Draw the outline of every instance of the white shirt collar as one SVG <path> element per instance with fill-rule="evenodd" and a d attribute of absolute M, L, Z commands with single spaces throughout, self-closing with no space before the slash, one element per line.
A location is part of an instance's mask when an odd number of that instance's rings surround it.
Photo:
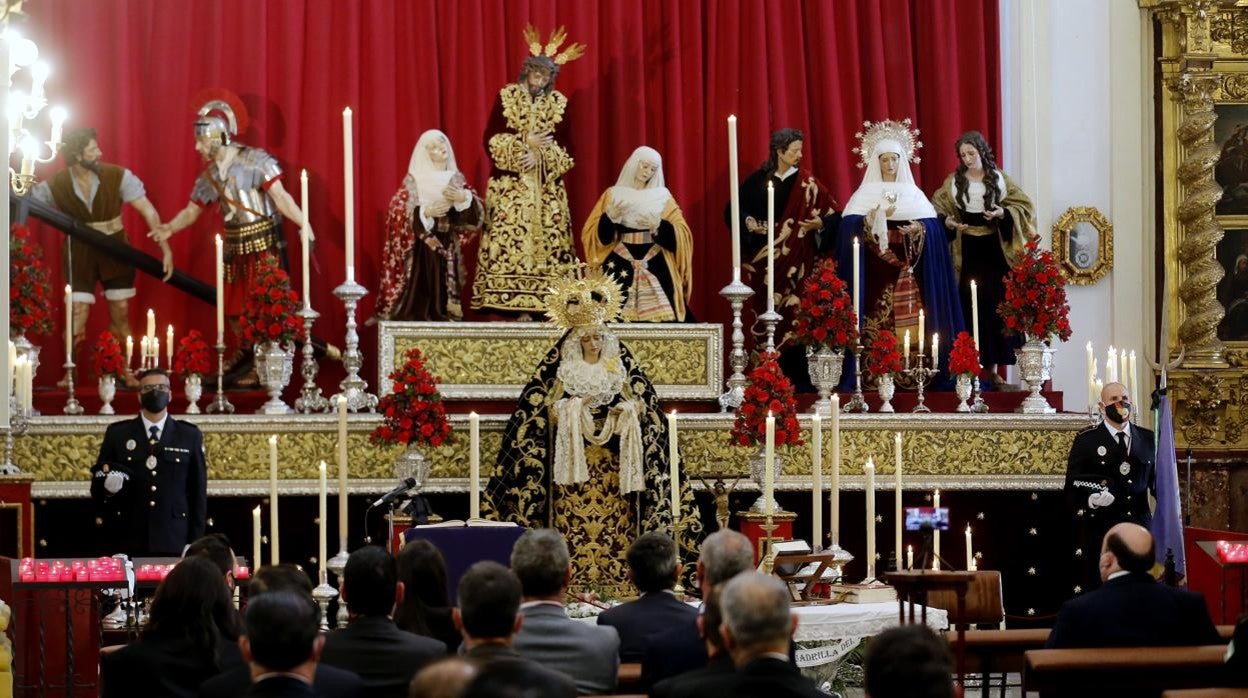
<path fill-rule="evenodd" d="M 258 683 L 267 679 L 277 677 L 284 677 L 297 679 L 306 684 L 311 685 L 311 682 L 305 677 L 299 674 L 291 672 L 279 672 L 275 671 L 262 674 L 255 678 L 254 683 Z"/>
<path fill-rule="evenodd" d="M 1119 571 L 1112 573 L 1108 576 L 1106 581 L 1112 580 L 1120 577 L 1125 576 L 1130 574 L 1130 572 L 1126 570 L 1119 570 Z"/>
<path fill-rule="evenodd" d="M 156 422 L 149 421 L 143 413 L 139 413 L 143 424 L 145 434 L 150 434 L 151 429 L 154 425 L 157 429 L 157 439 L 161 436 L 168 418 L 168 411 L 166 410 L 160 420 Z"/>
<path fill-rule="evenodd" d="M 1108 419 L 1103 419 L 1104 426 L 1116 441 L 1118 433 L 1125 433 L 1129 441 L 1131 435 L 1130 428 L 1130 423 L 1125 423 L 1121 429 L 1116 428 Z"/>
<path fill-rule="evenodd" d="M 562 610 L 566 609 L 563 603 L 557 601 L 545 600 L 536 600 L 521 603 L 520 608 L 521 610 L 542 605 L 547 605 L 556 607 Z"/>
<path fill-rule="evenodd" d="M 792 166 L 783 173 L 778 173 L 774 176 L 781 181 L 783 181 L 797 173 L 798 167 Z"/>

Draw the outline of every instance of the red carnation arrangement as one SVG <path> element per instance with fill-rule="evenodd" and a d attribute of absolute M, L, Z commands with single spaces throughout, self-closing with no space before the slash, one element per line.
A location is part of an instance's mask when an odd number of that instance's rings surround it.
<path fill-rule="evenodd" d="M 111 376 L 115 378 L 121 378 L 128 373 L 123 353 L 120 344 L 112 334 L 106 330 L 101 333 L 93 344 L 91 350 L 91 357 L 93 366 L 98 377 Z"/>
<path fill-rule="evenodd" d="M 383 423 L 376 427 L 370 436 L 371 442 L 381 444 L 417 444 L 436 447 L 451 439 L 451 428 L 446 416 L 445 406 L 436 385 L 440 380 L 425 369 L 420 348 L 413 348 L 404 353 L 405 363 L 388 375 L 393 384 L 391 393 L 381 398 L 378 407 L 383 417 Z"/>
<path fill-rule="evenodd" d="M 1046 340 L 1055 335 L 1062 341 L 1067 341 L 1072 334 L 1068 316 L 1070 310 L 1065 291 L 1066 282 L 1050 252 L 1040 250 L 1034 239 L 1027 243 L 1025 255 L 1010 270 L 1004 280 L 1004 298 L 996 309 L 1004 323 L 1003 332 L 1006 336 L 1025 335 L 1031 338 Z"/>
<path fill-rule="evenodd" d="M 10 335 L 31 334 L 46 334 L 53 330 L 51 314 L 50 289 L 48 269 L 44 264 L 40 247 L 32 243 L 30 230 L 23 224 L 13 224 L 11 228 L 10 249 Z"/>
<path fill-rule="evenodd" d="M 962 330 L 955 338 L 949 358 L 948 372 L 952 375 L 968 374 L 973 376 L 978 374 L 980 369 L 979 353 L 974 340 L 968 332 Z"/>
<path fill-rule="evenodd" d="M 827 259 L 821 262 L 808 273 L 803 281 L 799 310 L 792 332 L 794 339 L 804 345 L 817 348 L 826 347 L 831 349 L 846 348 L 856 345 L 858 338 L 857 318 L 846 284 L 836 273 L 835 260 Z"/>
<path fill-rule="evenodd" d="M 275 257 L 271 255 L 264 255 L 260 259 L 255 276 L 248 290 L 248 298 L 240 319 L 241 328 L 246 342 L 252 345 L 267 342 L 283 343 L 292 341 L 301 334 L 301 320 L 296 313 L 299 309 L 298 297 L 292 289 L 289 276 L 279 265 Z"/>
<path fill-rule="evenodd" d="M 172 368 L 175 375 L 184 379 L 193 374 L 204 375 L 210 371 L 210 349 L 202 334 L 197 330 L 191 330 L 188 334 L 180 339 L 175 354 Z"/>
<path fill-rule="evenodd" d="M 866 359 L 866 371 L 874 376 L 880 377 L 901 371 L 903 367 L 902 357 L 899 348 L 899 343 L 895 334 L 888 330 L 880 330 L 868 351 Z"/>
<path fill-rule="evenodd" d="M 775 446 L 787 444 L 798 445 L 802 443 L 797 417 L 794 386 L 779 368 L 776 352 L 768 352 L 750 373 L 749 383 L 744 392 L 744 399 L 736 414 L 736 418 L 731 431 L 732 443 L 742 446 L 761 445 L 765 443 L 766 431 L 766 418 L 769 412 L 776 419 Z"/>

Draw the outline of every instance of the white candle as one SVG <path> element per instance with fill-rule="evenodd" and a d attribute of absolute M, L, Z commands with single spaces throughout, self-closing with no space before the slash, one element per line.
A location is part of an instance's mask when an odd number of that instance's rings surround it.
<path fill-rule="evenodd" d="M 72 338 L 73 334 L 72 307 L 72 288 L 68 283 L 65 287 L 64 305 L 65 304 L 65 339 L 66 363 L 73 364 Z"/>
<path fill-rule="evenodd" d="M 149 339 L 149 343 L 156 338 L 156 324 L 154 310 L 149 308 L 146 314 L 147 325 L 146 326 L 146 335 Z"/>
<path fill-rule="evenodd" d="M 904 523 L 903 516 L 902 460 L 902 437 L 900 432 L 895 432 L 895 439 L 895 530 L 895 558 L 897 569 L 901 570 L 901 555 Z"/>
<path fill-rule="evenodd" d="M 671 510 L 674 526 L 680 521 L 679 494 L 679 465 L 678 434 L 676 411 L 672 410 L 668 415 L 669 441 L 669 451 L 670 485 L 669 489 Z"/>
<path fill-rule="evenodd" d="M 1139 394 L 1139 385 L 1137 371 L 1137 362 L 1135 350 L 1131 350 L 1129 357 L 1129 371 L 1128 376 L 1129 384 L 1129 395 L 1136 408 L 1132 410 L 1131 415 L 1134 422 L 1139 423 L 1140 406 L 1144 404 L 1144 397 Z"/>
<path fill-rule="evenodd" d="M 918 335 L 917 339 L 918 343 L 918 353 L 920 357 L 924 355 L 925 343 L 925 315 L 924 310 L 920 309 L 918 315 Z"/>
<path fill-rule="evenodd" d="M 1119 350 L 1120 367 L 1119 374 L 1119 381 L 1125 384 L 1129 391 L 1131 388 L 1129 376 L 1129 359 L 1127 350 L 1124 348 Z M 1134 398 L 1136 397 L 1133 393 L 1129 393 L 1130 397 Z"/>
<path fill-rule="evenodd" d="M 339 526 L 340 550 L 347 550 L 348 520 L 348 461 L 347 438 L 347 402 L 345 395 L 338 400 L 338 455 L 339 463 L 338 504 Z"/>
<path fill-rule="evenodd" d="M 979 331 L 978 304 L 977 288 L 977 284 L 975 280 L 971 280 L 970 283 L 973 333 L 973 339 L 977 350 L 980 350 Z"/>
<path fill-rule="evenodd" d="M 775 417 L 769 412 L 766 419 L 765 444 L 765 472 L 764 491 L 765 513 L 770 516 L 774 513 L 773 500 L 774 489 L 775 445 Z"/>
<path fill-rule="evenodd" d="M 1093 394 L 1094 385 L 1096 374 L 1096 364 L 1092 342 L 1088 341 L 1085 346 L 1086 352 L 1086 362 L 1088 393 L 1088 404 L 1090 413 L 1094 411 L 1094 407 L 1099 398 Z"/>
<path fill-rule="evenodd" d="M 977 566 L 973 554 L 972 537 L 971 528 L 968 523 L 965 534 L 965 539 L 967 566 L 967 571 L 977 571 Z"/>
<path fill-rule="evenodd" d="M 309 240 L 308 185 L 307 170 L 303 169 L 300 176 L 301 184 L 301 213 L 303 219 L 300 232 L 301 244 L 301 262 L 304 309 L 310 309 L 310 263 Z"/>
<path fill-rule="evenodd" d="M 140 368 L 145 369 L 150 351 L 149 346 L 149 337 L 143 336 L 140 340 Z"/>
<path fill-rule="evenodd" d="M 153 337 L 150 347 L 151 355 L 151 365 L 153 368 L 158 367 L 159 361 L 159 338 Z"/>
<path fill-rule="evenodd" d="M 933 570 L 940 570 L 940 565 L 939 559 L 940 557 L 940 531 L 937 527 L 933 532 Z M 940 500 L 940 495 L 939 490 L 935 490 L 933 499 L 934 507 L 937 511 L 935 515 L 939 516 Z"/>
<path fill-rule="evenodd" d="M 224 346 L 224 278 L 223 245 L 221 237 L 218 233 L 215 237 L 215 244 L 216 258 L 215 262 L 216 282 L 216 298 L 217 346 Z"/>
<path fill-rule="evenodd" d="M 253 526 L 253 553 L 250 561 L 250 566 L 252 570 L 258 569 L 261 564 L 261 546 L 262 542 L 261 527 L 261 507 L 257 506 L 252 510 Z"/>
<path fill-rule="evenodd" d="M 15 379 L 16 364 L 17 358 L 16 347 L 13 341 L 9 339 L 8 344 L 8 361 L 6 375 L 8 390 L 8 394 L 12 395 L 15 394 L 17 383 Z"/>
<path fill-rule="evenodd" d="M 859 239 L 856 235 L 853 240 L 853 260 L 852 264 L 853 270 L 853 305 L 857 324 L 861 327 L 861 320 L 862 316 L 860 302 L 860 243 Z"/>
<path fill-rule="evenodd" d="M 276 565 L 280 563 L 279 516 L 278 475 L 278 452 L 277 448 L 278 440 L 277 435 L 271 435 L 268 440 L 270 455 L 270 555 L 271 564 Z M 259 567 L 259 559 L 252 564 Z"/>
<path fill-rule="evenodd" d="M 774 260 L 775 254 L 774 243 L 774 184 L 769 180 L 768 185 L 768 210 L 767 233 L 767 277 L 766 281 L 767 293 L 767 306 L 768 312 L 774 312 Z"/>
<path fill-rule="evenodd" d="M 345 209 L 345 249 L 347 281 L 354 281 L 354 216 L 353 163 L 352 110 L 348 107 L 343 110 L 344 165 Z"/>
<path fill-rule="evenodd" d="M 812 550 L 817 551 L 823 548 L 822 510 L 822 493 L 823 489 L 822 480 L 822 417 L 816 410 L 812 416 L 812 529 L 811 540 Z"/>
<path fill-rule="evenodd" d="M 904 368 L 909 369 L 909 359 L 911 344 L 911 338 L 910 329 L 906 328 L 904 332 L 903 353 L 903 362 Z"/>
<path fill-rule="evenodd" d="M 131 367 L 134 344 L 132 336 L 127 336 L 125 344 L 125 364 L 127 369 Z"/>
<path fill-rule="evenodd" d="M 833 547 L 839 545 L 839 506 L 840 484 L 839 480 L 841 465 L 840 434 L 840 426 L 839 422 L 840 406 L 839 395 L 833 391 L 831 398 L 831 416 L 832 462 L 830 478 L 830 487 L 831 491 L 829 513 L 831 534 L 830 542 Z"/>
<path fill-rule="evenodd" d="M 1108 382 L 1114 382 L 1118 380 L 1117 375 L 1117 371 L 1116 350 L 1112 345 L 1107 349 L 1106 368 L 1106 373 L 1105 380 Z"/>
<path fill-rule="evenodd" d="M 167 337 L 167 347 L 166 351 L 167 355 L 167 368 L 172 370 L 174 350 L 174 329 L 171 323 L 167 328 L 166 339 Z"/>
<path fill-rule="evenodd" d="M 33 378 L 34 366 L 33 362 L 29 356 L 23 358 L 21 373 L 21 380 L 22 398 L 20 404 L 23 414 L 30 415 L 33 407 Z"/>
<path fill-rule="evenodd" d="M 875 580 L 876 574 L 875 555 L 876 551 L 875 528 L 876 523 L 874 494 L 875 490 L 875 467 L 870 456 L 864 466 L 864 472 L 866 477 L 865 490 L 866 514 L 866 552 L 867 580 Z"/>
<path fill-rule="evenodd" d="M 939 344 L 939 334 L 934 332 L 932 343 L 932 368 L 938 370 L 940 361 Z"/>
<path fill-rule="evenodd" d="M 319 569 L 318 584 L 325 584 L 327 580 L 326 572 L 327 552 L 327 465 L 323 459 L 318 466 L 319 487 L 318 502 L 318 535 L 318 561 Z"/>
<path fill-rule="evenodd" d="M 14 378 L 11 384 L 11 392 L 15 400 L 19 415 L 24 408 L 25 400 L 25 385 L 24 370 L 26 362 L 26 357 L 15 359 L 11 365 Z"/>
<path fill-rule="evenodd" d="M 907 545 L 906 556 L 906 570 L 913 570 L 913 549 L 912 545 Z"/>
<path fill-rule="evenodd" d="M 470 466 L 469 483 L 470 505 L 470 519 L 480 519 L 479 483 L 480 475 L 480 448 L 479 415 L 474 411 L 469 414 L 470 438 Z"/>
<path fill-rule="evenodd" d="M 739 281 L 741 277 L 740 226 L 740 213 L 738 167 L 736 119 L 735 115 L 729 115 L 728 120 L 730 201 L 732 249 L 733 281 Z"/>

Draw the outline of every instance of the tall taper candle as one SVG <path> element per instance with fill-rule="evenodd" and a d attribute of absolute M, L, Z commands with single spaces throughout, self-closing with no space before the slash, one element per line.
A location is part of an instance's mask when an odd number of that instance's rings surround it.
<path fill-rule="evenodd" d="M 223 245 L 221 237 L 219 233 L 215 237 L 215 250 L 216 254 L 215 267 L 216 302 L 217 345 L 224 345 L 224 278 Z"/>
<path fill-rule="evenodd" d="M 980 350 L 979 335 L 978 301 L 977 290 L 977 284 L 975 280 L 971 280 L 970 285 L 972 316 L 973 340 L 977 350 Z"/>
<path fill-rule="evenodd" d="M 917 339 L 918 345 L 918 352 L 921 357 L 924 353 L 925 345 L 925 314 L 923 309 L 920 309 L 918 316 L 918 335 Z"/>
<path fill-rule="evenodd" d="M 167 367 L 171 372 L 173 367 L 174 347 L 174 329 L 172 323 L 167 328 L 167 332 L 166 336 L 167 342 L 167 347 L 166 351 L 167 355 Z"/>
<path fill-rule="evenodd" d="M 770 180 L 768 186 L 768 209 L 767 232 L 767 277 L 766 281 L 767 293 L 767 306 L 768 312 L 774 311 L 774 263 L 775 253 L 774 244 L 774 187 Z"/>
<path fill-rule="evenodd" d="M 965 540 L 967 567 L 967 571 L 977 571 L 977 566 L 973 554 L 971 526 L 968 523 L 965 534 Z"/>
<path fill-rule="evenodd" d="M 66 362 L 73 363 L 73 329 L 72 296 L 72 288 L 68 283 L 65 287 L 64 303 L 65 311 L 65 340 Z"/>
<path fill-rule="evenodd" d="M 865 488 L 866 520 L 866 552 L 867 580 L 874 580 L 876 576 L 876 537 L 875 492 L 875 468 L 873 460 L 869 457 L 864 467 L 864 471 L 866 478 Z"/>
<path fill-rule="evenodd" d="M 348 530 L 348 460 L 347 437 L 347 401 L 344 394 L 338 401 L 338 452 L 339 466 L 338 503 L 340 550 L 346 550 Z"/>
<path fill-rule="evenodd" d="M 310 258 L 308 232 L 309 228 L 308 199 L 308 183 L 307 170 L 303 169 L 300 176 L 301 184 L 301 212 L 303 220 L 300 231 L 301 249 L 302 292 L 303 292 L 304 309 L 310 308 Z"/>
<path fill-rule="evenodd" d="M 853 307 L 857 320 L 858 325 L 861 326 L 861 321 L 862 315 L 860 305 L 860 244 L 859 239 L 856 235 L 853 240 L 853 287 L 852 291 L 853 297 Z"/>
<path fill-rule="evenodd" d="M 832 462 L 830 480 L 830 486 L 831 490 L 829 512 L 831 536 L 830 534 L 830 542 L 833 547 L 839 545 L 839 507 L 841 458 L 839 413 L 840 415 L 840 404 L 839 395 L 833 391 L 831 398 L 831 416 Z"/>
<path fill-rule="evenodd" d="M 277 448 L 278 440 L 277 435 L 271 435 L 268 440 L 270 453 L 270 535 L 270 558 L 271 564 L 276 565 L 280 563 L 279 515 L 278 472 L 278 452 Z M 259 566 L 258 558 L 252 565 Z"/>
<path fill-rule="evenodd" d="M 252 510 L 253 526 L 253 551 L 251 560 L 249 560 L 251 570 L 257 570 L 261 565 L 261 547 L 262 543 L 261 524 L 261 507 L 257 506 Z"/>
<path fill-rule="evenodd" d="M 822 503 L 823 486 L 822 479 L 823 462 L 822 451 L 822 417 L 816 410 L 812 416 L 812 438 L 811 442 L 812 454 L 812 527 L 811 542 L 812 550 L 818 551 L 823 548 L 824 535 L 822 517 L 823 512 Z"/>
<path fill-rule="evenodd" d="M 1088 400 L 1089 412 L 1094 411 L 1094 407 L 1100 398 L 1092 393 L 1095 379 L 1096 365 L 1092 343 L 1089 340 L 1086 344 L 1086 363 L 1088 390 Z"/>
<path fill-rule="evenodd" d="M 1115 382 L 1118 380 L 1117 373 L 1117 353 L 1114 347 L 1110 345 L 1107 351 L 1106 366 L 1106 371 L 1105 382 Z"/>
<path fill-rule="evenodd" d="M 769 411 L 765 424 L 766 428 L 765 435 L 765 468 L 764 491 L 765 513 L 771 516 L 774 512 L 773 501 L 774 492 L 775 442 L 775 418 Z"/>
<path fill-rule="evenodd" d="M 680 479 L 679 474 L 679 444 L 676 411 L 672 410 L 668 415 L 669 441 L 669 466 L 670 470 L 669 481 L 670 506 L 674 525 L 680 521 L 679 494 Z"/>
<path fill-rule="evenodd" d="M 1129 357 L 1128 367 L 1129 395 L 1135 405 L 1139 405 L 1144 404 L 1144 398 L 1139 392 L 1139 385 L 1137 371 L 1137 361 L 1135 351 L 1131 350 Z M 1138 423 L 1139 409 L 1132 410 L 1132 421 Z"/>
<path fill-rule="evenodd" d="M 940 570 L 940 565 L 939 561 L 940 555 L 940 531 L 937 527 L 933 532 L 933 570 Z M 934 508 L 939 510 L 940 506 L 940 493 L 938 489 L 934 493 L 933 502 Z"/>
<path fill-rule="evenodd" d="M 897 569 L 902 570 L 902 545 L 904 522 L 902 476 L 902 437 L 900 432 L 895 432 L 895 439 L 895 558 Z"/>
<path fill-rule="evenodd" d="M 906 328 L 904 332 L 903 353 L 903 367 L 907 369 L 909 368 L 909 359 L 911 344 L 911 338 L 910 329 Z"/>
<path fill-rule="evenodd" d="M 13 395 L 16 389 L 15 369 L 17 356 L 16 351 L 16 347 L 13 341 L 9 339 L 8 344 L 8 366 L 6 375 L 8 387 L 8 394 Z"/>
<path fill-rule="evenodd" d="M 327 465 L 323 459 L 318 466 L 319 487 L 318 504 L 318 566 L 319 571 L 318 584 L 326 583 L 327 543 Z"/>
<path fill-rule="evenodd" d="M 127 336 L 125 344 L 125 364 L 128 370 L 132 364 L 132 358 L 134 345 L 132 336 Z"/>
<path fill-rule="evenodd" d="M 729 162 L 729 181 L 730 193 L 733 281 L 739 281 L 741 277 L 740 222 L 739 183 L 738 177 L 737 124 L 736 115 L 729 115 L 728 120 Z"/>
<path fill-rule="evenodd" d="M 349 106 L 343 109 L 344 167 L 344 178 L 345 196 L 344 200 L 346 273 L 348 281 L 354 281 L 354 198 L 353 173 L 354 167 L 353 156 L 352 111 Z"/>
<path fill-rule="evenodd" d="M 146 327 L 146 335 L 149 339 L 149 343 L 156 338 L 156 323 L 153 309 L 149 308 L 146 313 L 146 318 L 147 322 Z"/>
<path fill-rule="evenodd" d="M 469 515 L 470 519 L 480 518 L 480 500 L 479 491 L 480 469 L 480 448 L 479 415 L 474 411 L 469 414 L 470 438 L 470 468 L 469 479 L 470 511 Z"/>
<path fill-rule="evenodd" d="M 907 545 L 906 556 L 906 570 L 913 570 L 913 545 Z"/>
<path fill-rule="evenodd" d="M 939 344 L 939 334 L 934 332 L 932 343 L 932 368 L 938 370 L 940 361 Z"/>
<path fill-rule="evenodd" d="M 1124 348 L 1119 350 L 1119 356 L 1120 360 L 1119 365 L 1119 379 L 1129 391 L 1131 388 L 1129 377 L 1129 368 L 1128 351 Z M 1130 397 L 1133 398 L 1137 397 L 1131 392 Z"/>

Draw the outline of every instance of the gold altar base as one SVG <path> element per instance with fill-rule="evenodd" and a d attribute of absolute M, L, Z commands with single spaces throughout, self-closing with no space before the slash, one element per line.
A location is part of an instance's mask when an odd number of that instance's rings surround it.
<path fill-rule="evenodd" d="M 1087 425 L 1086 415 L 938 414 L 912 415 L 848 415 L 842 417 L 842 489 L 863 489 L 862 465 L 868 456 L 876 458 L 878 482 L 890 483 L 894 432 L 902 432 L 906 489 L 987 490 L 1053 490 L 1062 488 L 1067 453 L 1076 432 Z M 336 463 L 336 415 L 199 415 L 189 419 L 204 432 L 210 496 L 260 496 L 268 492 L 268 436 L 278 434 L 280 494 L 313 494 L 316 490 L 316 464 L 321 460 Z M 95 460 L 106 427 L 118 417 L 90 416 L 32 417 L 28 432 L 14 440 L 14 461 L 35 479 L 34 496 L 42 498 L 89 497 L 88 473 Z M 748 472 L 747 462 L 754 449 L 731 445 L 728 434 L 734 417 L 724 414 L 681 414 L 680 443 L 687 476 Z M 387 492 L 396 481 L 391 468 L 401 448 L 371 444 L 367 436 L 379 422 L 379 415 L 355 414 L 347 416 L 351 462 L 349 490 L 353 495 Z M 423 451 L 432 465 L 426 493 L 467 492 L 468 461 L 467 414 L 452 414 L 453 442 Z M 810 417 L 802 415 L 804 446 L 779 448 L 785 469 L 775 480 L 779 491 L 807 490 L 811 486 Z M 481 460 L 487 470 L 500 446 L 507 415 L 481 415 Z M 824 421 L 824 471 L 831 465 L 831 437 Z M 752 483 L 742 482 L 739 491 L 753 489 Z"/>

